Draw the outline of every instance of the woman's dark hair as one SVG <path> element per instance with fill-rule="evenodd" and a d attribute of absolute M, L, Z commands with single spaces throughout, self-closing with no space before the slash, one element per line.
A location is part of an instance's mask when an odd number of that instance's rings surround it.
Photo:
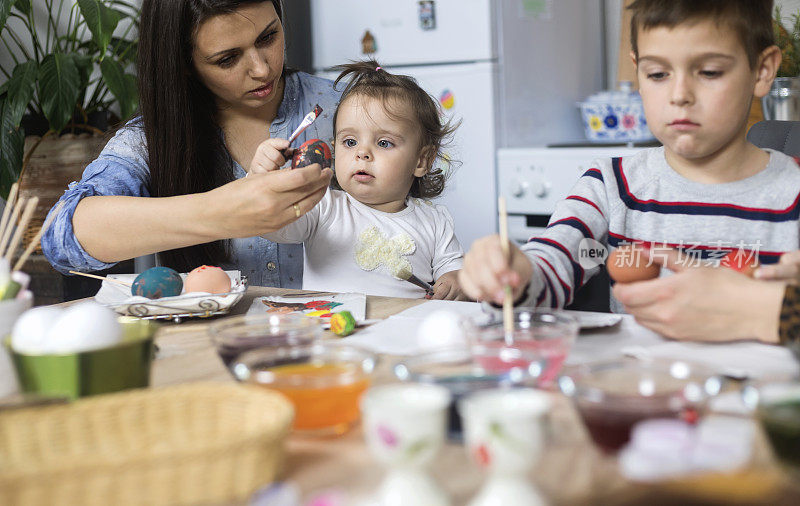
<path fill-rule="evenodd" d="M 383 70 L 375 60 L 370 59 L 337 66 L 335 69 L 341 71 L 335 82 L 335 86 L 341 81 L 346 80 L 347 84 L 341 96 L 340 105 L 352 95 L 360 95 L 378 99 L 384 104 L 387 114 L 391 117 L 403 120 L 410 120 L 419 126 L 421 133 L 421 147 L 431 147 L 428 159 L 428 172 L 423 176 L 414 178 L 409 195 L 418 198 L 432 198 L 440 195 L 444 189 L 445 182 L 448 177 L 441 168 L 432 168 L 437 159 L 446 163 L 452 167 L 456 162 L 443 156 L 441 150 L 459 125 L 441 122 L 439 109 L 432 97 L 419 86 L 414 78 L 409 76 L 393 74 Z M 333 116 L 333 123 L 335 129 L 339 106 Z M 399 105 L 393 100 L 399 100 Z"/>
<path fill-rule="evenodd" d="M 638 31 L 661 27 L 672 28 L 680 24 L 705 20 L 711 20 L 729 27 L 736 33 L 745 49 L 751 68 L 755 68 L 761 51 L 775 44 L 772 20 L 773 0 L 637 0 L 628 7 L 632 12 L 631 29 L 631 43 L 633 52 L 638 61 Z"/>
<path fill-rule="evenodd" d="M 196 31 L 203 22 L 216 15 L 232 13 L 243 6 L 271 1 L 282 23 L 282 0 L 144 0 L 141 11 L 140 36 L 138 51 L 138 83 L 140 98 L 140 108 L 147 144 L 151 197 L 165 197 L 192 194 L 209 191 L 234 180 L 233 161 L 226 148 L 218 121 L 215 97 L 198 78 L 192 63 L 193 44 Z M 229 241 L 222 240 L 166 251 L 159 253 L 160 263 L 182 272 L 188 271 L 201 264 L 220 264 L 229 258 Z"/>

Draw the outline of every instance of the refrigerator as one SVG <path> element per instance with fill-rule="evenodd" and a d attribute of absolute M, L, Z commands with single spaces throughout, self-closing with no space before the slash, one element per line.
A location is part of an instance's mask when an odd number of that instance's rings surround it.
<path fill-rule="evenodd" d="M 456 234 L 466 252 L 476 238 L 498 232 L 496 149 L 582 141 L 583 131 L 575 103 L 603 87 L 605 64 L 603 13 L 603 0 L 311 0 L 312 56 L 315 74 L 335 78 L 332 66 L 369 57 L 374 58 L 388 71 L 412 76 L 439 104 L 445 118 L 462 123 L 443 154 L 453 161 L 444 193 L 433 202 L 445 205 L 454 217 Z"/>

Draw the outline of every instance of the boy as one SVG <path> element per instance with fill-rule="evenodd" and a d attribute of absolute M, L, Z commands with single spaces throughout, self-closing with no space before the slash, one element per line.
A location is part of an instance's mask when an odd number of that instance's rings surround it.
<path fill-rule="evenodd" d="M 569 196 L 558 205 L 544 234 L 504 258 L 496 235 L 478 240 L 468 254 L 458 280 L 468 296 L 502 302 L 503 284 L 511 284 L 515 302 L 560 307 L 569 304 L 575 291 L 600 268 L 597 262 L 583 262 L 579 252 L 594 240 L 611 249 L 630 242 L 681 248 L 702 259 L 719 259 L 733 249 L 747 249 L 756 254 L 762 264 L 774 263 L 784 251 L 798 249 L 800 238 L 798 227 L 800 171 L 792 159 L 778 152 L 761 150 L 746 140 L 746 124 L 752 100 L 764 96 L 769 90 L 782 57 L 773 42 L 771 0 L 636 0 L 632 5 L 632 58 L 636 66 L 647 123 L 663 147 L 649 149 L 630 157 L 600 160 L 580 178 Z M 621 307 L 612 299 L 612 310 Z"/>

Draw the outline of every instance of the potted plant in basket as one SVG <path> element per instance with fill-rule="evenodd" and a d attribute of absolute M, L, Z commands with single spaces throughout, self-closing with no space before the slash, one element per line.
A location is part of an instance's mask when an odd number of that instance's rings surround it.
<path fill-rule="evenodd" d="M 108 125 L 129 119 L 135 112 L 138 105 L 136 77 L 130 72 L 135 62 L 137 46 L 139 9 L 131 0 L 34 0 L 0 0 L 0 43 L 13 62 L 13 68 L 0 68 L 4 82 L 0 88 L 0 197 L 7 198 L 10 187 L 29 167 L 36 149 L 44 151 L 43 143 L 59 141 L 62 134 L 102 134 Z M 67 150 L 62 146 L 51 150 L 51 154 L 65 153 L 84 158 L 74 163 L 81 172 L 86 162 L 95 156 L 100 140 L 87 136 L 66 136 L 72 144 L 85 142 L 93 146 L 85 149 L 71 145 Z M 39 135 L 26 142 L 25 135 Z M 60 194 L 66 185 L 61 183 Z M 57 163 L 50 166 L 65 166 Z"/>
<path fill-rule="evenodd" d="M 781 49 L 783 59 L 775 80 L 769 94 L 762 99 L 762 106 L 765 120 L 800 120 L 800 13 L 794 13 L 789 17 L 790 23 L 787 30 L 780 7 L 776 7 L 773 22 L 776 43 Z"/>

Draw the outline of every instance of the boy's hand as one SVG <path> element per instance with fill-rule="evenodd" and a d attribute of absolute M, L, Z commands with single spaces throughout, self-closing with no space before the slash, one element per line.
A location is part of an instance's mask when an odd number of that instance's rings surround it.
<path fill-rule="evenodd" d="M 800 252 L 798 250 L 785 253 L 781 256 L 777 264 L 758 267 L 754 273 L 755 279 L 783 281 L 792 284 L 800 284 Z"/>
<path fill-rule="evenodd" d="M 458 270 L 445 273 L 440 276 L 433 285 L 434 292 L 430 299 L 439 300 L 466 300 L 466 298 L 462 291 L 458 282 Z"/>
<path fill-rule="evenodd" d="M 502 249 L 499 235 L 495 235 L 482 238 L 476 241 L 465 257 L 463 269 L 459 272 L 459 281 L 461 288 L 468 297 L 478 300 L 485 300 L 502 305 L 504 296 L 504 285 L 508 284 L 512 289 L 512 293 L 514 300 L 518 299 L 530 281 L 533 271 L 533 267 L 530 261 L 521 250 L 512 244 L 509 248 L 509 257 L 504 256 Z"/>
<path fill-rule="evenodd" d="M 291 156 L 293 150 L 289 148 L 289 143 L 288 139 L 270 138 L 263 142 L 258 146 L 248 169 L 248 174 L 264 173 L 280 169 Z"/>

